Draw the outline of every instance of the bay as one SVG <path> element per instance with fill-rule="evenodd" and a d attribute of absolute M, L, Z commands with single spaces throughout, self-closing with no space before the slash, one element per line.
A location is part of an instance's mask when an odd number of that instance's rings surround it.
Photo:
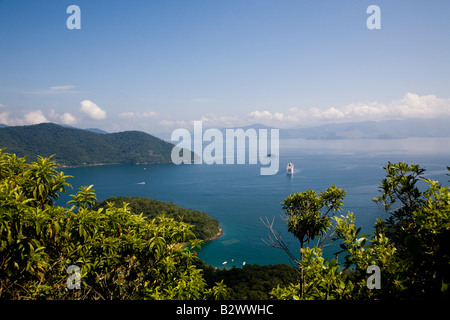
<path fill-rule="evenodd" d="M 74 194 L 80 186 L 93 184 L 99 201 L 115 196 L 140 196 L 174 203 L 183 207 L 202 211 L 218 219 L 223 229 L 223 235 L 217 239 L 203 244 L 198 256 L 207 263 L 220 268 L 234 266 L 241 267 L 243 263 L 264 265 L 290 262 L 286 254 L 281 250 L 268 246 L 262 239 L 267 239 L 268 231 L 259 218 L 274 219 L 274 224 L 292 250 L 299 255 L 297 240 L 287 232 L 285 222 L 281 219 L 282 211 L 281 202 L 290 194 L 311 189 L 321 192 L 333 184 L 346 190 L 348 194 L 344 201 L 344 210 L 337 214 L 345 214 L 350 211 L 355 213 L 357 225 L 361 226 L 364 233 L 371 233 L 373 225 L 377 218 L 385 218 L 387 214 L 372 201 L 378 194 L 378 185 L 384 177 L 383 167 L 389 162 L 405 161 L 426 167 L 426 177 L 448 185 L 446 165 L 450 165 L 450 138 L 409 138 L 394 140 L 312 140 L 296 139 L 280 141 L 280 171 L 274 176 L 260 176 L 260 164 L 209 165 L 201 164 L 176 165 L 172 164 L 116 165 L 63 168 L 64 173 L 74 176 L 69 182 L 75 188 L 60 196 L 57 204 L 64 205 L 70 198 L 68 194 Z M 296 164 L 293 177 L 284 174 L 287 162 Z M 333 244 L 324 251 L 325 256 L 332 256 L 337 246 Z"/>

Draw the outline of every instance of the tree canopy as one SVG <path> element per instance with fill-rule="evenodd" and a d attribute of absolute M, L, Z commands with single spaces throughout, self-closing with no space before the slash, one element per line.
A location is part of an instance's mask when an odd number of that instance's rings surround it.
<path fill-rule="evenodd" d="M 193 225 L 192 230 L 197 239 L 207 240 L 216 236 L 219 232 L 219 224 L 217 219 L 211 217 L 205 213 L 198 210 L 189 209 L 178 206 L 171 202 L 167 203 L 162 201 L 141 197 L 111 197 L 98 203 L 95 208 L 107 207 L 109 202 L 118 208 L 124 204 L 122 203 L 127 203 L 133 212 L 138 213 L 143 213 L 144 217 L 151 219 L 155 218 L 161 215 L 171 218 L 177 221 L 181 221 Z"/>
<path fill-rule="evenodd" d="M 296 236 L 300 243 L 300 256 L 293 259 L 298 268 L 283 266 L 246 266 L 240 269 L 218 270 L 204 264 L 197 258 L 194 250 L 201 242 L 194 233 L 194 227 L 182 219 L 175 220 L 170 214 L 180 215 L 176 206 L 142 198 L 126 198 L 96 206 L 97 201 L 94 186 L 83 186 L 70 200 L 67 207 L 55 206 L 55 200 L 71 186 L 67 181 L 70 177 L 56 170 L 57 164 L 50 158 L 39 157 L 32 163 L 0 149 L 0 299 L 265 299 L 269 297 L 273 299 L 448 299 L 450 294 L 450 189 L 424 177 L 425 168 L 401 162 L 385 165 L 386 176 L 379 185 L 380 195 L 373 200 L 390 215 L 386 220 L 377 219 L 372 236 L 362 234 L 356 225 L 354 212 L 339 216 L 333 215 L 342 208 L 345 195 L 344 189 L 333 186 L 320 193 L 309 190 L 289 196 L 283 202 L 288 230 Z M 322 245 L 329 239 L 336 241 L 340 248 L 335 258 L 324 258 Z M 287 249 L 278 233 L 273 232 L 274 238 L 280 248 Z M 317 247 L 306 246 L 316 237 L 322 238 Z M 190 247 L 176 246 L 182 242 L 190 242 Z M 142 210 L 151 203 L 151 210 Z M 121 200 L 131 200 L 131 205 Z"/>
<path fill-rule="evenodd" d="M 53 201 L 70 186 L 66 181 L 68 177 L 54 168 L 58 165 L 47 158 L 39 157 L 37 161 L 28 164 L 23 159 L 7 153 L 0 151 L 0 298 L 5 299 L 206 299 L 223 297 L 224 289 L 223 285 L 208 287 L 202 275 L 202 270 L 196 267 L 194 253 L 187 248 L 175 246 L 181 242 L 190 241 L 193 248 L 199 244 L 192 231 L 192 225 L 162 216 L 151 219 L 131 212 L 129 205 L 125 203 L 119 208 L 112 205 L 94 211 L 96 197 L 92 186 L 82 187 L 69 203 L 71 208 L 55 206 Z M 73 285 L 72 279 L 77 285 L 74 290 Z"/>
<path fill-rule="evenodd" d="M 373 200 L 391 215 L 384 221 L 378 219 L 374 227 L 375 232 L 372 237 L 360 234 L 361 228 L 356 228 L 354 213 L 333 217 L 327 229 L 334 232 L 334 240 L 339 242 L 341 250 L 336 254 L 344 254 L 343 262 L 339 263 L 336 259 L 323 258 L 321 247 L 301 247 L 302 257 L 297 266 L 303 271 L 304 280 L 284 287 L 278 286 L 272 290 L 271 297 L 278 299 L 438 299 L 450 298 L 450 198 L 449 187 L 441 186 L 438 182 L 424 178 L 425 168 L 401 162 L 393 164 L 389 162 L 385 168 L 386 176 L 380 184 L 380 196 Z M 342 205 L 342 193 L 335 193 L 330 196 L 335 199 L 336 209 Z M 311 203 L 320 203 L 320 197 L 310 192 Z M 300 213 L 309 211 L 311 206 L 296 206 Z M 294 198 L 301 198 L 305 193 L 288 197 L 285 203 Z M 374 279 L 378 282 L 377 286 L 371 285 Z M 377 272 L 378 279 L 371 277 Z M 424 187 L 419 186 L 419 181 Z"/>

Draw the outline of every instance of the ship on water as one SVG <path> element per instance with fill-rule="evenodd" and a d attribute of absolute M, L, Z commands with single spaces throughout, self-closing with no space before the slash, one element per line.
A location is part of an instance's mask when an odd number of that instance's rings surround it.
<path fill-rule="evenodd" d="M 294 164 L 291 162 L 289 162 L 286 168 L 286 174 L 291 175 L 293 175 L 294 168 Z"/>

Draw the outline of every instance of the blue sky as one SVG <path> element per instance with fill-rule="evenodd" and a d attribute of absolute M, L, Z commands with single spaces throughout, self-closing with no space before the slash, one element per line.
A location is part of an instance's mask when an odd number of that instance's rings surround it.
<path fill-rule="evenodd" d="M 450 116 L 450 2 L 445 0 L 422 1 L 346 0 L 339 1 L 261 0 L 169 0 L 127 1 L 0 0 L 0 123 L 19 125 L 49 121 L 83 127 L 96 127 L 111 131 L 136 129 L 154 133 L 192 126 L 193 120 L 203 120 L 205 127 L 237 126 L 260 123 L 277 127 L 296 127 L 335 122 Z M 81 30 L 70 30 L 66 27 L 67 7 L 74 4 L 81 8 Z M 381 30 L 370 30 L 366 27 L 367 9 L 373 3 L 381 8 Z"/>

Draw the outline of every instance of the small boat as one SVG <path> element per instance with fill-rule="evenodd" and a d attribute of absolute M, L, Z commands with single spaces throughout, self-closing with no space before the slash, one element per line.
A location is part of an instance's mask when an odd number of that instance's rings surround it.
<path fill-rule="evenodd" d="M 222 263 L 223 265 L 227 264 L 227 261 L 225 261 Z"/>
<path fill-rule="evenodd" d="M 144 185 L 145 184 L 145 180 L 144 182 L 140 182 L 136 184 Z"/>
<path fill-rule="evenodd" d="M 293 175 L 294 165 L 292 162 L 289 162 L 286 168 L 286 174 L 291 175 Z"/>
<path fill-rule="evenodd" d="M 246 263 L 246 262 L 244 260 L 243 265 L 244 267 Z"/>

